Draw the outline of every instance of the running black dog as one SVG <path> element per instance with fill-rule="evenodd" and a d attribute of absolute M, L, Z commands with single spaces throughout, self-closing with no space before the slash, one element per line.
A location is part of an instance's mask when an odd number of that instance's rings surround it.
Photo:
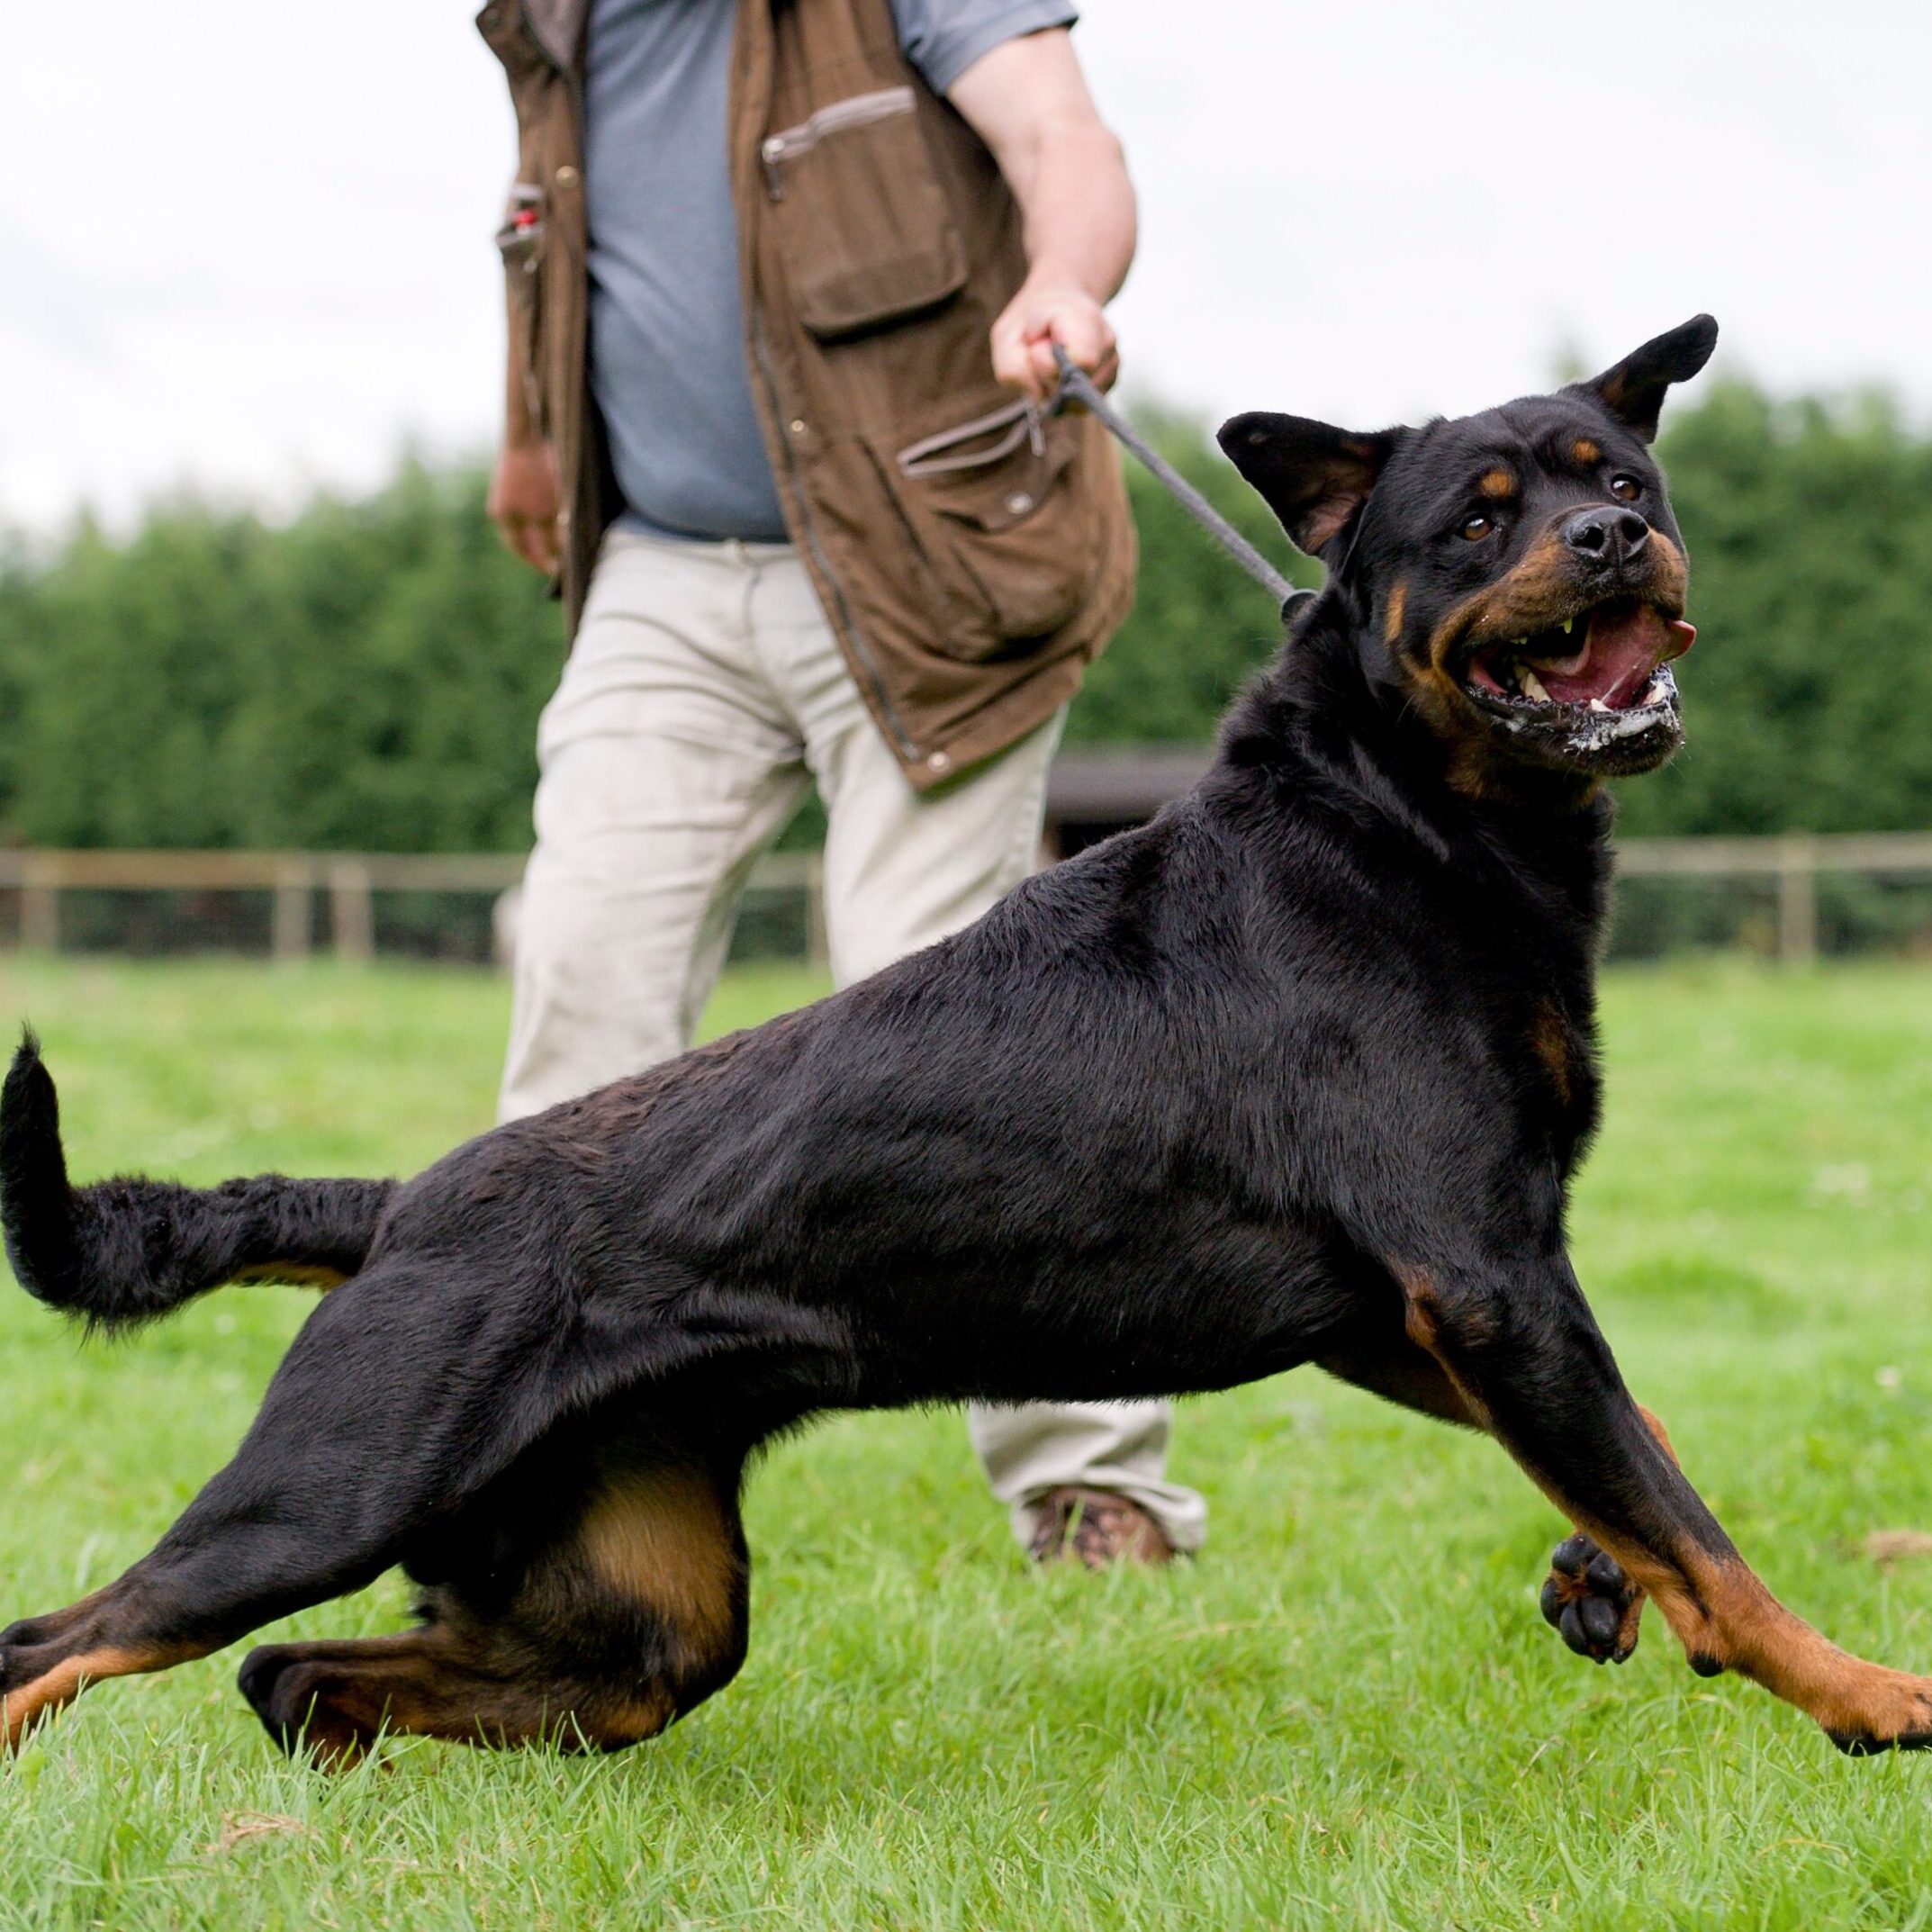
<path fill-rule="evenodd" d="M 1621 1380 L 1565 1258 L 1565 1188 L 1598 1116 L 1592 977 L 1607 886 L 1605 777 L 1659 764 L 1681 737 L 1671 659 L 1689 645 L 1683 546 L 1648 448 L 1666 388 L 1704 366 L 1717 331 L 1699 317 L 1589 383 L 1467 419 L 1359 436 L 1296 418 L 1250 414 L 1226 426 L 1223 446 L 1330 578 L 1269 670 L 1231 711 L 1212 773 L 1158 820 L 1034 879 L 970 930 L 829 1000 L 474 1141 L 409 1184 L 246 1179 L 203 1193 L 132 1178 L 69 1189 L 50 1082 L 30 1037 L 5 1082 L 0 1152 L 8 1252 L 30 1291 L 106 1326 L 150 1318 L 223 1281 L 341 1277 L 291 1348 L 241 1448 L 148 1557 L 93 1597 L 0 1635 L 0 1681 L 11 1738 L 93 1679 L 169 1666 L 402 1565 L 425 1588 L 422 1627 L 385 1639 L 257 1648 L 240 1684 L 275 1737 L 332 1762 L 359 1754 L 383 1727 L 461 1739 L 622 1746 L 653 1733 L 730 1679 L 745 1652 L 747 1564 L 737 1502 L 747 1455 L 813 1411 L 966 1400 L 1124 1397 L 1223 1388 L 1310 1361 L 1405 1404 L 1491 1431 L 1575 1524 L 1544 1599 L 1572 1646 L 1598 1659 L 1628 1656 L 1648 1593 L 1702 1673 L 1736 1669 L 1809 1711 L 1847 1749 L 1932 1743 L 1932 1684 L 1839 1653 L 1773 1600 L 1703 1506 Z"/>

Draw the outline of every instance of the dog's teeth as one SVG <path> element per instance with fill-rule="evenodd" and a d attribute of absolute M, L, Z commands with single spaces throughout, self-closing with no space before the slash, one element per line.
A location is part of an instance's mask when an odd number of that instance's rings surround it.
<path fill-rule="evenodd" d="M 1573 633 L 1575 620 L 1574 617 L 1564 620 L 1560 627 L 1564 635 L 1567 636 Z"/>
<path fill-rule="evenodd" d="M 1662 681 L 1658 680 L 1650 686 L 1644 697 L 1643 703 L 1648 706 L 1664 702 L 1667 695 Z"/>
<path fill-rule="evenodd" d="M 1612 709 L 1601 698 L 1592 697 L 1589 701 L 1588 708 L 1593 712 L 1607 712 Z"/>
<path fill-rule="evenodd" d="M 1548 692 L 1533 670 L 1525 668 L 1521 674 L 1520 688 L 1524 694 L 1539 702 L 1547 703 L 1551 701 Z"/>

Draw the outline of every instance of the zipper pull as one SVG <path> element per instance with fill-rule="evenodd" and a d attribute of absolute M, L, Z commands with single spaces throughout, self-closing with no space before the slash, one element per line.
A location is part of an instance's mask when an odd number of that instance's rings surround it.
<path fill-rule="evenodd" d="M 786 144 L 781 136 L 772 136 L 764 140 L 761 146 L 761 155 L 766 176 L 769 199 L 775 202 L 784 199 L 784 187 L 780 167 L 785 155 Z"/>
<path fill-rule="evenodd" d="M 1043 459 L 1045 455 L 1045 442 L 1043 412 L 1037 404 L 1029 400 L 1026 406 L 1027 438 L 1032 454 L 1036 461 Z"/>

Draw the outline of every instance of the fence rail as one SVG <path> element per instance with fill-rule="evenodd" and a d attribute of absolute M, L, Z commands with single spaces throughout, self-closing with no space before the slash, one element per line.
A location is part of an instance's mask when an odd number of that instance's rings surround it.
<path fill-rule="evenodd" d="M 1818 884 L 1820 876 L 1835 874 L 1890 879 L 1932 878 L 1932 833 L 1666 838 L 1627 841 L 1617 847 L 1616 870 L 1621 879 L 1739 879 L 1768 880 L 1775 887 L 1777 907 L 1777 955 L 1789 961 L 1808 961 L 1818 954 L 1819 930 Z"/>
<path fill-rule="evenodd" d="M 422 854 L 87 850 L 0 850 L 0 889 L 20 893 L 19 935 L 23 948 L 56 952 L 60 943 L 59 898 L 68 891 L 127 891 L 182 893 L 257 892 L 273 895 L 270 952 L 276 960 L 301 960 L 311 952 L 318 899 L 327 902 L 331 951 L 344 961 L 367 961 L 375 951 L 375 896 L 378 893 L 429 893 L 494 897 L 520 883 L 526 862 L 523 854 Z M 753 873 L 751 889 L 798 892 L 806 896 L 808 952 L 817 960 L 824 957 L 823 870 L 819 853 L 768 854 Z"/>
<path fill-rule="evenodd" d="M 318 904 L 327 905 L 329 944 L 339 958 L 365 961 L 375 952 L 375 894 L 407 893 L 495 896 L 520 881 L 525 861 L 517 854 L 407 854 L 248 852 L 0 850 L 0 890 L 19 893 L 18 934 L 22 946 L 51 952 L 60 947 L 60 896 L 70 891 L 270 894 L 270 952 L 278 960 L 300 960 L 313 949 Z M 1932 881 L 1932 833 L 1650 839 L 1625 842 L 1617 848 L 1617 872 L 1624 880 L 1746 880 L 1772 886 L 1776 904 L 1775 949 L 1779 957 L 1799 962 L 1817 956 L 1819 939 L 1819 881 L 1831 875 Z M 803 894 L 808 951 L 816 959 L 824 959 L 823 870 L 817 853 L 769 854 L 754 871 L 751 889 Z"/>

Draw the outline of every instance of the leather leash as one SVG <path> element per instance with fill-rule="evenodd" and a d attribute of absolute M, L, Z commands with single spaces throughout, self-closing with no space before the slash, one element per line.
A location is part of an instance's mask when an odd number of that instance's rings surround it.
<path fill-rule="evenodd" d="M 1052 348 L 1061 380 L 1045 412 L 1055 417 L 1075 403 L 1095 416 L 1124 447 L 1132 451 L 1185 510 L 1227 551 L 1243 570 L 1278 601 L 1285 623 L 1297 608 L 1314 600 L 1317 593 L 1293 585 L 1212 506 L 1208 500 L 1130 427 L 1112 407 L 1085 371 L 1073 362 L 1062 346 L 1056 343 Z"/>

